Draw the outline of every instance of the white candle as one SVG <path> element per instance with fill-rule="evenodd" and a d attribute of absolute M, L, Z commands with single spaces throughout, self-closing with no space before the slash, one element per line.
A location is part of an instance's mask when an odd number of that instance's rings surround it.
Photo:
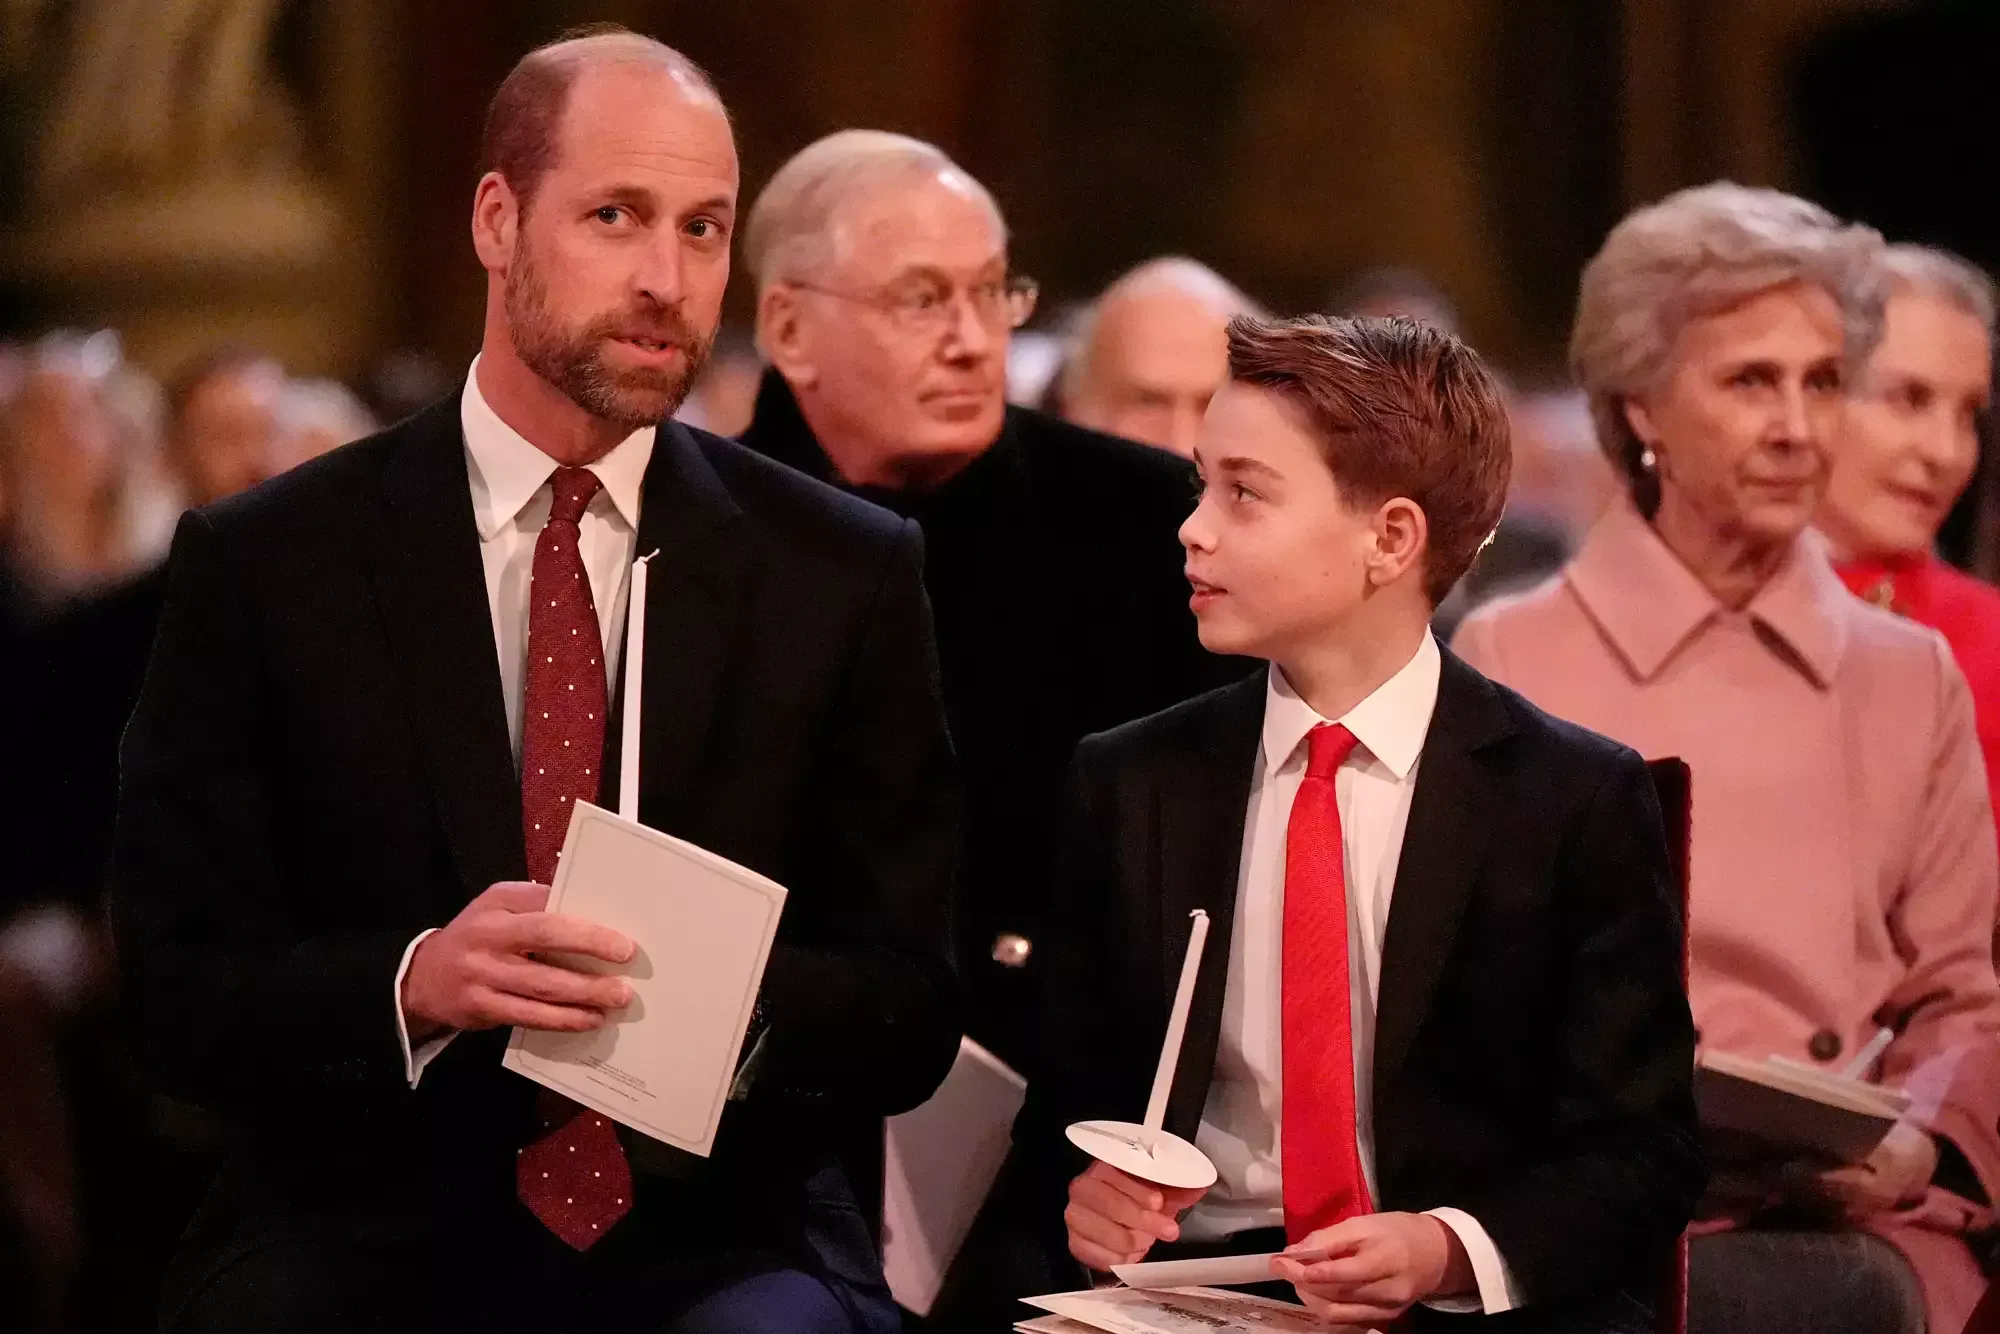
<path fill-rule="evenodd" d="M 1209 918 L 1205 910 L 1197 909 L 1192 912 L 1193 925 L 1154 1082 L 1145 1115 L 1144 1128 L 1151 1136 L 1162 1129 L 1182 1045 L 1201 958 L 1209 926 Z"/>
<path fill-rule="evenodd" d="M 634 561 L 629 579 L 627 625 L 623 667 L 624 685 L 619 794 L 619 815 L 637 823 L 640 771 L 641 705 L 644 658 L 648 564 L 656 551 Z"/>

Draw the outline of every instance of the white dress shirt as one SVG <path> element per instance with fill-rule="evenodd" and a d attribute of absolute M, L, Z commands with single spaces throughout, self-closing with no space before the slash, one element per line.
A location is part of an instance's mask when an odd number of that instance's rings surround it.
<path fill-rule="evenodd" d="M 482 396 L 475 357 L 461 400 L 461 423 L 465 441 L 468 478 L 487 591 L 511 744 L 517 768 L 520 760 L 530 585 L 536 544 L 553 506 L 550 479 L 560 464 L 504 422 Z M 635 557 L 642 484 L 655 442 L 655 427 L 636 430 L 588 468 L 602 483 L 580 521 L 579 546 L 599 619 L 608 687 L 616 684 L 630 568 Z M 411 1051 L 401 1004 L 402 982 L 417 944 L 431 932 L 425 931 L 408 945 L 394 979 L 398 1031 L 411 1088 L 416 1086 L 424 1067 L 451 1040 L 448 1034 Z"/>
<path fill-rule="evenodd" d="M 1216 1068 L 1196 1141 L 1218 1168 L 1219 1181 L 1182 1224 L 1187 1239 L 1212 1242 L 1251 1228 L 1284 1226 L 1281 1165 L 1283 904 L 1287 836 L 1291 810 L 1306 768 L 1308 733 L 1325 722 L 1291 687 L 1275 664 L 1269 669 L 1261 747 L 1249 794 Z M 1383 944 L 1423 744 L 1437 703 L 1441 666 L 1438 646 L 1428 633 L 1409 662 L 1340 719 L 1360 743 L 1335 774 L 1347 897 L 1357 1147 L 1371 1198 L 1378 1198 L 1372 1118 L 1373 1047 Z M 1459 1209 L 1428 1210 L 1456 1234 L 1472 1261 L 1479 1298 L 1431 1303 L 1443 1309 L 1500 1313 L 1518 1305 L 1510 1274 L 1483 1226 Z"/>

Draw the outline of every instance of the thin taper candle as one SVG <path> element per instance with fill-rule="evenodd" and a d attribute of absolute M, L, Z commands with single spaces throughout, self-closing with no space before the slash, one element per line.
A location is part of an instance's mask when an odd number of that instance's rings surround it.
<path fill-rule="evenodd" d="M 639 819 L 641 709 L 648 575 L 648 564 L 656 551 L 634 560 L 629 580 L 626 639 L 623 666 L 624 675 L 619 790 L 619 816 L 637 823 Z"/>
<path fill-rule="evenodd" d="M 1184 1037 L 1202 953 L 1209 927 L 1209 918 L 1205 910 L 1197 909 L 1191 913 L 1193 923 L 1163 1046 L 1143 1125 L 1149 1135 L 1162 1129 Z"/>

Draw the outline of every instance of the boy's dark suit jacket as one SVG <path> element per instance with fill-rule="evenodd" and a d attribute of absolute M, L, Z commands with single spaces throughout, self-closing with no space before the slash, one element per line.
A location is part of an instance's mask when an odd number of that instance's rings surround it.
<path fill-rule="evenodd" d="M 112 908 L 139 1039 L 170 1089 L 226 1112 L 227 1163 L 178 1268 L 190 1287 L 256 1246 L 323 1234 L 396 1245 L 473 1234 L 514 1213 L 513 1156 L 529 1137 L 536 1086 L 498 1064 L 507 1029 L 459 1037 L 409 1090 L 392 1010 L 392 981 L 406 944 L 497 881 L 527 878 L 517 785 L 455 396 L 392 429 L 181 521 L 164 614 L 139 706 L 125 739 Z M 952 1062 L 960 1032 L 947 917 L 958 803 L 914 526 L 704 432 L 663 425 L 645 479 L 637 550 L 657 550 L 648 597 L 641 819 L 775 878 L 791 889 L 761 993 L 769 1033 L 749 1100 L 725 1111 L 715 1156 L 688 1169 L 715 1194 L 753 1202 L 769 1243 L 814 1264 L 875 1265 L 872 1253 L 816 1256 L 803 1221 L 808 1184 L 847 1143 L 879 1142 L 880 1118 L 927 1098 Z M 614 808 L 619 719 L 613 713 L 602 804 Z"/>
<path fill-rule="evenodd" d="M 1694 1035 L 1681 975 L 1681 918 L 1654 788 L 1642 759 L 1625 747 L 1544 714 L 1445 652 L 1436 711 L 1424 745 L 1387 927 L 1378 1003 L 1373 1114 L 1380 1209 L 1396 1212 L 1455 1205 L 1480 1220 L 1510 1267 L 1527 1305 L 1480 1328 L 1532 1330 L 1595 1305 L 1614 1286 L 1646 1296 L 1703 1186 L 1692 1094 Z M 1033 1077 L 1016 1144 L 1032 1161 L 1050 1246 L 1059 1246 L 1065 1184 L 1087 1162 L 1062 1140 L 1067 1122 L 1096 1118 L 1141 1119 L 1196 907 L 1213 921 L 1166 1125 L 1189 1140 L 1197 1133 L 1216 1061 L 1248 795 L 1260 745 L 1266 684 L 1260 675 L 1085 741 L 1077 752 L 1059 898 L 1075 921 L 1058 939 L 1076 946 L 1052 965 L 1047 1065 Z M 1414 1326 L 1455 1319 L 1417 1308 Z"/>

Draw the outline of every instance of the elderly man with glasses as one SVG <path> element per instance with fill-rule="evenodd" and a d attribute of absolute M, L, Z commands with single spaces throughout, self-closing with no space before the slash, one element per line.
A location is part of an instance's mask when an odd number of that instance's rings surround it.
<path fill-rule="evenodd" d="M 934 146 L 893 134 L 846 130 L 811 144 L 778 170 L 749 213 L 743 253 L 757 287 L 757 342 L 771 364 L 744 444 L 919 521 L 927 544 L 926 583 L 935 614 L 947 711 L 964 772 L 967 802 L 956 939 L 971 1037 L 1031 1074 L 1037 1025 L 1035 977 L 1049 926 L 1047 897 L 1060 794 L 1071 753 L 1080 737 L 1176 702 L 1238 674 L 1237 665 L 1200 650 L 1175 533 L 1192 505 L 1193 472 L 1178 458 L 1006 404 L 1003 379 L 1010 334 L 1033 314 L 1036 285 L 1009 270 L 1006 226 L 989 191 Z"/>

